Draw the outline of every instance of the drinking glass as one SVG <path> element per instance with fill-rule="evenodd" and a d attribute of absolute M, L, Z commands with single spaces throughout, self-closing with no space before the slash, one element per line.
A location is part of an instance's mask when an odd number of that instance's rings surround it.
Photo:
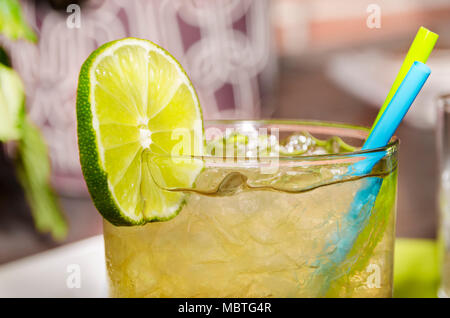
<path fill-rule="evenodd" d="M 440 297 L 450 297 L 450 95 L 443 95 L 438 100 L 438 123 L 437 128 L 439 168 L 440 172 L 439 189 L 439 224 L 438 237 L 440 247 L 441 263 L 441 280 L 439 292 Z"/>
<path fill-rule="evenodd" d="M 329 154 L 322 152 L 311 154 L 283 153 L 261 155 L 245 152 L 243 156 L 218 154 L 186 156 L 154 155 L 151 169 L 155 184 L 169 192 L 182 192 L 186 194 L 185 203 L 175 217 L 167 221 L 148 223 L 142 226 L 120 227 L 104 221 L 104 237 L 111 296 L 118 297 L 391 297 L 393 277 L 393 246 L 395 234 L 398 141 L 394 139 L 388 146 L 376 150 Z M 267 133 L 266 140 L 284 139 L 293 134 L 306 137 L 305 131 L 315 137 L 337 143 L 335 135 L 353 146 L 361 146 L 368 133 L 366 128 L 342 124 L 307 121 L 207 121 L 205 125 L 206 137 L 213 140 L 235 130 L 239 135 L 263 131 Z M 205 166 L 192 187 L 182 188 L 158 169 L 171 160 L 202 160 Z M 357 194 L 365 185 L 367 181 L 377 178 L 383 182 L 372 207 L 367 203 L 360 206 L 360 214 L 353 221 L 346 217 Z M 361 174 L 348 174 L 350 166 L 371 156 L 381 158 L 368 173 Z M 349 225 L 355 233 L 354 239 L 349 240 Z M 336 251 L 345 256 L 337 261 Z"/>

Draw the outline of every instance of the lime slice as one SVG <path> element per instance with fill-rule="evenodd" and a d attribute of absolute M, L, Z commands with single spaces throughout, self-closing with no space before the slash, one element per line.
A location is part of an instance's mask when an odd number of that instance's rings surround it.
<path fill-rule="evenodd" d="M 149 166 L 154 156 L 171 154 L 179 140 L 171 138 L 171 133 L 177 129 L 192 130 L 197 123 L 202 123 L 202 116 L 198 98 L 190 81 L 179 63 L 165 50 L 149 41 L 133 38 L 127 38 L 105 44 L 92 53 L 81 68 L 78 87 L 77 104 L 78 138 L 81 165 L 89 191 L 98 210 L 106 219 L 115 225 L 129 225 L 142 224 L 152 221 L 168 220 L 176 215 L 180 210 L 184 201 L 184 193 L 165 191 L 155 183 Z M 177 160 L 158 168 L 166 178 L 176 178 L 176 184 L 185 187 L 191 187 L 202 168 L 202 162 L 198 160 Z M 201 139 L 201 134 L 193 134 L 194 138 Z M 193 140 L 201 145 L 202 140 Z"/>

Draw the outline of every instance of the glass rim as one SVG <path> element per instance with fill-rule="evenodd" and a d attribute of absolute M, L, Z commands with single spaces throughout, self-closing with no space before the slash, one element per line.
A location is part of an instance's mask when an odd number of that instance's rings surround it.
<path fill-rule="evenodd" d="M 205 160 L 236 159 L 247 160 L 258 159 L 258 161 L 271 160 L 275 158 L 279 160 L 308 161 L 339 159 L 351 157 L 357 157 L 369 154 L 384 152 L 392 153 L 392 151 L 397 150 L 400 141 L 398 137 L 394 135 L 386 146 L 365 150 L 358 150 L 351 152 L 347 152 L 328 154 L 304 155 L 291 155 L 267 156 L 247 157 L 232 156 L 234 157 L 207 155 L 183 155 L 161 154 L 148 150 L 156 157 L 168 157 L 176 159 L 194 159 Z M 238 124 L 254 124 L 257 126 L 277 125 L 315 127 L 326 127 L 345 130 L 358 131 L 367 138 L 369 134 L 370 128 L 363 126 L 349 124 L 338 122 L 314 120 L 298 120 L 276 119 L 244 119 L 240 120 L 230 119 L 222 120 L 205 120 L 202 128 L 217 125 L 235 125 L 236 128 Z M 359 138 L 356 136 L 349 136 L 353 138 Z M 343 137 L 338 135 L 338 137 Z"/>
<path fill-rule="evenodd" d="M 446 94 L 442 94 L 436 97 L 435 98 L 435 103 L 439 109 L 441 109 L 445 111 L 450 111 L 450 93 L 444 93 Z"/>

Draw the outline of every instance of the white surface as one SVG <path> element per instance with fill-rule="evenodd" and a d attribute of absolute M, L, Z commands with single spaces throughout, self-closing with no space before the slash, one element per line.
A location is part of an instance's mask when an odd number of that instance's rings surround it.
<path fill-rule="evenodd" d="M 334 56 L 330 61 L 327 68 L 327 72 L 328 76 L 344 89 L 378 108 L 382 105 L 403 61 L 403 56 L 400 54 L 395 55 L 377 50 L 364 50 L 362 51 L 350 51 Z M 427 64 L 432 70 L 430 77 L 405 118 L 407 122 L 419 128 L 430 129 L 435 125 L 436 119 L 436 99 L 440 94 L 450 93 L 450 88 L 449 84 L 450 76 L 450 65 L 448 62 L 450 55 L 450 50 L 434 50 L 431 55 Z"/>
<path fill-rule="evenodd" d="M 0 297 L 107 297 L 107 284 L 104 251 L 103 235 L 99 235 L 88 239 L 60 247 L 35 255 L 28 257 L 0 266 Z M 78 277 L 80 284 L 78 289 L 74 283 Z"/>

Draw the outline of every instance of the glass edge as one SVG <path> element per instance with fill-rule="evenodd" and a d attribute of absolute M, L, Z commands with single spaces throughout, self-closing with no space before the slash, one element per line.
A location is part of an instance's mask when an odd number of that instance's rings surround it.
<path fill-rule="evenodd" d="M 381 152 L 386 152 L 393 149 L 395 151 L 397 150 L 399 143 L 399 139 L 394 135 L 391 140 L 386 146 L 367 150 L 360 150 L 352 152 L 330 154 L 308 155 L 310 156 L 301 155 L 289 156 L 281 155 L 277 157 L 264 156 L 262 157 L 232 157 L 236 160 L 256 160 L 254 159 L 270 161 L 274 159 L 283 160 L 308 161 L 322 160 L 339 159 Z M 204 126 L 209 123 L 223 124 L 248 123 L 269 124 L 300 125 L 304 125 L 325 126 L 338 128 L 353 129 L 369 133 L 371 129 L 368 127 L 348 124 L 344 123 L 313 120 L 299 120 L 269 119 L 245 119 L 241 120 L 206 120 Z M 148 150 L 151 153 L 156 157 L 163 158 L 208 160 L 213 160 L 231 158 L 231 157 L 226 157 L 212 156 L 208 155 L 174 156 L 170 154 L 159 154 Z"/>
<path fill-rule="evenodd" d="M 433 100 L 435 105 L 439 112 L 437 116 L 439 116 L 439 113 L 450 113 L 450 94 L 442 94 L 438 96 L 436 96 Z"/>

